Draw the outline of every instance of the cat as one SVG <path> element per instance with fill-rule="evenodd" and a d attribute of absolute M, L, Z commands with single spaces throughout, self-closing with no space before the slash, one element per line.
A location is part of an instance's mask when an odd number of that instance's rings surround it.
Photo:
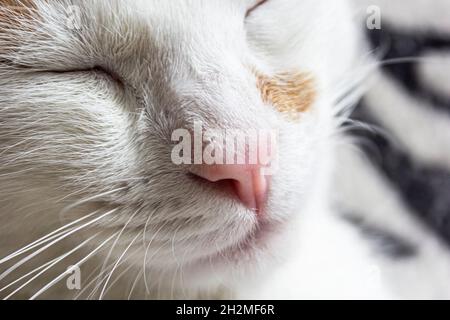
<path fill-rule="evenodd" d="M 336 171 L 336 151 L 342 138 L 340 128 L 353 101 L 341 99 L 358 83 L 353 77 L 361 64 L 362 44 L 352 6 L 347 1 L 303 0 L 171 0 L 167 1 L 83 0 L 2 0 L 0 10 L 0 192 L 0 295 L 4 298 L 108 299 L 113 298 L 231 299 L 370 298 L 384 299 L 398 297 L 380 274 L 380 263 L 349 222 L 338 215 L 332 203 L 333 193 L 332 177 Z M 271 174 L 261 175 L 261 163 L 235 165 L 177 164 L 171 158 L 176 143 L 172 134 L 180 128 L 192 133 L 197 122 L 205 129 L 277 131 L 276 147 L 277 167 Z"/>

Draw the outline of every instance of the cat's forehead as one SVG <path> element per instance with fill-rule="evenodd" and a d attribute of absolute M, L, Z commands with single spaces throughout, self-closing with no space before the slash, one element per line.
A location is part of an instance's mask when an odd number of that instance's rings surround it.
<path fill-rule="evenodd" d="M 234 54 L 245 55 L 248 39 L 247 12 L 260 0 L 173 0 L 169 1 L 147 0 L 126 1 L 122 0 L 64 0 L 56 1 L 34 0 L 2 0 L 0 4 L 0 14 L 5 17 L 21 21 L 16 33 L 9 36 L 19 42 L 21 46 L 40 48 L 42 55 L 60 50 L 69 56 L 80 53 L 100 54 L 104 53 L 116 57 L 125 51 L 129 59 L 140 59 L 134 55 L 140 52 L 130 52 L 131 47 L 150 52 L 153 59 L 159 53 L 164 59 L 175 53 L 179 58 L 184 55 L 189 57 L 204 56 L 214 60 L 214 53 L 224 56 L 234 50 Z M 277 10 L 266 10 L 265 15 L 252 17 L 252 21 L 267 21 L 265 28 L 257 35 L 263 41 L 272 36 L 271 32 L 278 30 L 277 37 L 283 38 L 286 31 L 275 26 L 269 17 L 278 15 Z M 5 24 L 0 26 L 0 33 L 8 32 L 10 28 Z M 267 1 L 276 8 L 283 3 Z M 252 33 L 261 26 L 253 24 Z M 71 49 L 65 53 L 66 47 Z"/>
<path fill-rule="evenodd" d="M 159 32 L 168 27 L 174 32 L 177 26 L 182 26 L 187 32 L 194 27 L 201 26 L 201 30 L 196 31 L 210 31 L 207 27 L 217 29 L 229 29 L 232 24 L 246 15 L 246 11 L 261 0 L 231 0 L 227 1 L 213 0 L 173 0 L 169 1 L 151 0 L 136 0 L 132 2 L 121 0 L 94 0 L 90 1 L 80 0 L 60 0 L 56 1 L 38 0 L 0 0 L 0 13 L 3 18 L 10 18 L 22 13 L 21 18 L 34 18 L 30 15 L 22 15 L 31 11 L 35 13 L 34 17 L 38 16 L 39 10 L 46 17 L 53 15 L 58 16 L 67 24 L 76 23 L 85 24 L 86 17 L 98 25 L 119 23 L 125 18 L 131 15 L 134 20 L 144 19 L 152 27 L 154 32 Z M 128 27 L 133 28 L 132 23 Z"/>
<path fill-rule="evenodd" d="M 242 38 L 244 19 L 246 8 L 254 2 L 253 0 L 235 0 L 229 1 L 207 0 L 166 1 L 150 0 L 139 0 L 131 2 L 120 0 L 67 1 L 17 0 L 5 0 L 0 2 L 0 12 L 3 22 L 0 26 L 0 34 L 14 41 L 23 48 L 40 48 L 42 56 L 61 50 L 68 55 L 75 55 L 80 52 L 118 57 L 125 51 L 129 59 L 138 59 L 138 52 L 132 48 L 151 53 L 151 58 L 158 54 L 167 58 L 172 52 L 182 58 L 183 53 L 192 56 L 199 52 L 220 51 L 236 44 L 236 39 Z M 69 52 L 64 52 L 65 47 L 71 48 Z"/>

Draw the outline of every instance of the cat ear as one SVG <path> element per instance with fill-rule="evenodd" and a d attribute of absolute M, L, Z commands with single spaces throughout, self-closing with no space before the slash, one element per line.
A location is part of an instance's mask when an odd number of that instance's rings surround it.
<path fill-rule="evenodd" d="M 270 77 L 256 72 L 257 82 L 257 86 L 261 94 L 262 100 L 266 103 L 271 105 L 276 108 L 276 110 L 294 120 L 298 118 L 299 114 L 308 111 L 315 101 L 317 93 L 313 77 L 307 73 L 291 72 L 280 73 Z"/>
<path fill-rule="evenodd" d="M 35 19 L 37 15 L 35 6 L 33 0 L 0 0 L 0 54 L 8 52 L 14 49 L 17 45 L 17 34 L 19 30 L 27 31 L 31 31 L 31 24 L 26 22 Z"/>

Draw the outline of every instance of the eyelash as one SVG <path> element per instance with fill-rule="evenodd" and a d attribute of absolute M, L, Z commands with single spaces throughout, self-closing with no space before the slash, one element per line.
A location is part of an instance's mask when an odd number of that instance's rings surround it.
<path fill-rule="evenodd" d="M 109 77 L 113 81 L 122 85 L 124 84 L 123 79 L 118 75 L 102 67 L 97 66 L 90 69 L 80 70 L 58 71 L 56 72 L 58 73 L 73 72 L 90 72 L 101 73 Z M 258 0 L 258 2 L 248 9 L 245 17 L 247 18 L 257 9 L 268 2 L 270 0 Z"/>
<path fill-rule="evenodd" d="M 97 66 L 88 71 L 87 69 L 87 71 L 100 73 L 105 75 L 112 80 L 122 86 L 124 85 L 124 81 L 121 76 L 116 73 L 112 71 L 99 66 Z"/>
<path fill-rule="evenodd" d="M 100 74 L 101 74 L 109 78 L 110 80 L 115 82 L 122 86 L 124 85 L 124 82 L 122 78 L 117 74 L 111 71 L 99 66 L 97 66 L 87 69 L 80 69 L 56 71 L 51 71 L 54 73 L 60 73 L 85 72 Z"/>
<path fill-rule="evenodd" d="M 268 0 L 259 0 L 257 3 L 247 10 L 246 14 L 246 18 L 247 18 L 257 9 L 261 6 L 268 2 Z"/>

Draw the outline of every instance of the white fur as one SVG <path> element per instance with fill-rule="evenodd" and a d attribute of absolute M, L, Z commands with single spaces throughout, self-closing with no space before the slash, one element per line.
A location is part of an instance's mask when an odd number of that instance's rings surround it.
<path fill-rule="evenodd" d="M 344 92 L 342 81 L 354 67 L 358 36 L 353 25 L 351 12 L 345 1 L 311 0 L 270 0 L 244 21 L 246 9 L 254 5 L 252 0 L 74 1 L 37 2 L 40 17 L 9 33 L 18 46 L 14 51 L 1 52 L 0 79 L 0 249 L 3 256 L 14 251 L 64 224 L 94 212 L 94 217 L 110 212 L 107 216 L 49 248 L 47 257 L 30 261 L 30 270 L 68 251 L 94 234 L 94 240 L 80 250 L 78 259 L 69 257 L 12 297 L 30 297 L 71 265 L 90 253 L 106 239 L 113 237 L 81 269 L 86 277 L 98 265 L 108 271 L 91 297 L 205 298 L 392 298 L 383 280 L 372 275 L 377 266 L 368 248 L 360 245 L 356 233 L 334 216 L 329 204 L 330 195 L 329 182 L 333 168 L 335 131 L 341 120 L 334 116 L 340 111 L 333 98 Z M 172 130 L 189 126 L 200 120 L 205 127 L 279 129 L 280 168 L 273 179 L 264 223 L 275 227 L 241 257 L 209 258 L 238 243 L 255 229 L 255 216 L 222 190 L 192 180 L 184 167 L 175 166 L 170 160 Z M 296 70 L 310 72 L 317 81 L 318 97 L 310 112 L 304 114 L 297 123 L 291 122 L 262 102 L 250 66 L 268 74 Z M 69 3 L 80 6 L 82 15 L 81 31 L 68 30 L 65 9 Z M 121 76 L 123 87 L 104 75 L 86 71 L 96 65 Z M 74 297 L 63 285 L 44 292 L 50 297 Z M 16 270 L 0 281 L 1 288 L 25 273 Z M 77 293 L 85 299 L 94 286 Z M 118 285 L 112 284 L 124 270 Z"/>

